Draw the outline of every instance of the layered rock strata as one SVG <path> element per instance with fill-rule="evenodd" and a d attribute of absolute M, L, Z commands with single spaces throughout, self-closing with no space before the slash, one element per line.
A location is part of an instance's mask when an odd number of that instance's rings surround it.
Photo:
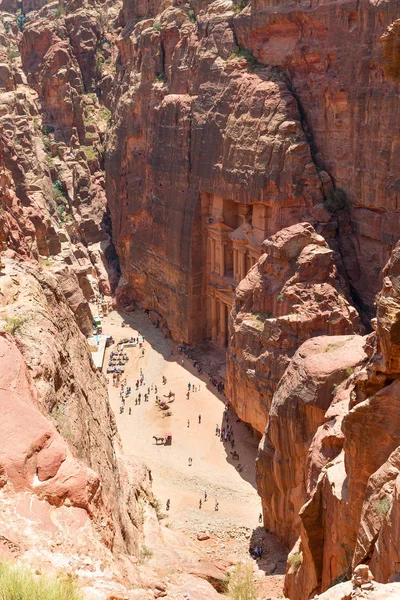
<path fill-rule="evenodd" d="M 397 2 L 373 4 L 365 0 L 352 4 L 315 2 L 307 7 L 284 3 L 247 2 L 144 3 L 124 2 L 119 21 L 124 28 L 118 42 L 119 56 L 113 109 L 115 116 L 107 151 L 108 195 L 114 226 L 114 238 L 131 296 L 145 308 L 154 309 L 165 318 L 172 335 L 179 341 L 217 340 L 212 331 L 216 310 L 226 311 L 231 307 L 234 287 L 261 253 L 261 242 L 282 228 L 305 219 L 315 225 L 341 259 L 336 261 L 349 281 L 353 298 L 366 314 L 372 317 L 374 297 L 381 285 L 380 272 L 396 242 L 399 225 L 397 208 L 399 185 L 397 170 L 399 129 L 397 71 Z M 243 259 L 243 269 L 235 266 L 237 250 Z M 224 347 L 226 331 L 224 327 L 217 342 Z M 213 306 L 214 296 L 228 309 Z"/>
<path fill-rule="evenodd" d="M 397 538 L 399 453 L 400 437 L 398 407 L 398 390 L 399 382 L 397 326 L 400 312 L 398 271 L 400 260 L 400 245 L 398 243 L 384 271 L 383 289 L 377 300 L 376 332 L 365 338 L 351 336 L 345 337 L 314 338 L 301 346 L 281 380 L 272 402 L 268 423 L 257 461 L 258 483 L 263 502 L 265 523 L 268 528 L 279 535 L 292 549 L 289 557 L 285 591 L 291 599 L 304 600 L 335 583 L 345 580 L 358 564 L 367 562 L 377 582 L 385 583 L 398 576 Z"/>
<path fill-rule="evenodd" d="M 106 161 L 108 199 L 113 223 L 113 234 L 125 280 L 130 284 L 133 297 L 145 308 L 153 309 L 164 317 L 173 337 L 180 341 L 191 342 L 211 338 L 211 296 L 225 293 L 228 307 L 241 269 L 235 262 L 234 253 L 237 246 L 242 246 L 244 276 L 247 262 L 260 255 L 262 241 L 274 232 L 305 217 L 318 222 L 311 209 L 323 199 L 321 175 L 313 162 L 296 101 L 287 85 L 271 67 L 253 68 L 237 46 L 233 27 L 235 15 L 230 2 L 215 2 L 204 6 L 171 5 L 157 15 L 158 7 L 151 5 L 142 11 L 132 3 L 124 3 L 121 19 L 125 26 L 118 43 L 120 64 L 113 110 L 115 116 L 108 139 Z M 217 256 L 210 246 L 212 237 L 218 243 Z"/>
<path fill-rule="evenodd" d="M 398 239 L 399 215 L 396 208 L 400 191 L 398 164 L 400 129 L 397 76 L 398 56 L 398 23 L 399 15 L 397 2 L 372 3 L 367 0 L 347 3 L 336 1 L 332 4 L 317 0 L 308 5 L 294 6 L 290 0 L 278 3 L 254 0 L 234 19 L 234 28 L 239 44 L 253 53 L 256 61 L 282 69 L 300 108 L 304 125 L 308 132 L 314 160 L 318 167 L 327 171 L 352 205 L 350 221 L 339 219 L 336 236 L 349 280 L 358 299 L 368 313 L 373 316 L 374 297 L 381 287 L 380 273 Z M 329 199 L 337 203 L 344 199 L 336 193 Z"/>
<path fill-rule="evenodd" d="M 325 334 L 330 335 L 350 334 L 362 331 L 357 312 L 345 299 L 334 262 L 334 254 L 322 236 L 318 235 L 310 224 L 302 223 L 282 230 L 263 243 L 265 253 L 237 287 L 233 309 L 230 316 L 230 331 L 227 355 L 226 394 L 240 418 L 249 423 L 260 432 L 264 432 L 270 411 L 272 398 L 284 373 L 297 349 L 308 338 Z"/>

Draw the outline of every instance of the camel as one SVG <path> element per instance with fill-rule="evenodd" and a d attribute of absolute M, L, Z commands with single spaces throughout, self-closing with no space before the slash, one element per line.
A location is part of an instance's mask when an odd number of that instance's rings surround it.
<path fill-rule="evenodd" d="M 158 444 L 160 441 L 163 445 L 164 441 L 164 437 L 161 437 L 153 436 L 153 440 L 154 439 L 156 440 L 156 444 Z"/>

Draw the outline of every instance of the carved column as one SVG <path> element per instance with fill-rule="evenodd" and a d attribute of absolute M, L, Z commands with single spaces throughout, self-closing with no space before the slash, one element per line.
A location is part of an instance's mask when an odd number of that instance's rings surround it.
<path fill-rule="evenodd" d="M 220 242 L 220 277 L 224 277 L 225 275 L 225 242 Z"/>
<path fill-rule="evenodd" d="M 237 281 L 237 249 L 233 247 L 233 275 L 234 281 Z"/>
<path fill-rule="evenodd" d="M 212 337 L 212 341 L 216 341 L 217 337 L 217 301 L 216 299 L 213 295 L 211 298 L 211 315 Z"/>
<path fill-rule="evenodd" d="M 211 262 L 210 269 L 213 274 L 215 271 L 215 240 L 212 238 L 210 238 L 211 258 Z"/>
<path fill-rule="evenodd" d="M 227 331 L 226 324 L 226 307 L 224 303 L 220 301 L 220 342 L 222 346 L 226 346 L 226 335 Z"/>
<path fill-rule="evenodd" d="M 246 274 L 245 255 L 245 251 L 240 251 L 239 254 L 239 270 L 240 280 L 244 279 L 244 278 Z"/>

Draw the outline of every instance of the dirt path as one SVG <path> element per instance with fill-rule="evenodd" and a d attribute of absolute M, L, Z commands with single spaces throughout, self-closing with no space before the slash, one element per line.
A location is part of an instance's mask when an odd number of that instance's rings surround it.
<path fill-rule="evenodd" d="M 127 349 L 129 358 L 124 375 L 133 391 L 126 402 L 124 412 L 120 415 L 120 388 L 112 386 L 112 376 L 108 376 L 110 401 L 115 413 L 124 453 L 142 458 L 152 472 L 154 494 L 160 501 L 162 510 L 166 513 L 166 500 L 170 499 L 170 509 L 164 522 L 170 527 L 184 532 L 195 539 L 199 532 L 208 531 L 212 537 L 209 553 L 233 556 L 235 561 L 248 556 L 249 543 L 254 530 L 258 530 L 261 503 L 255 488 L 255 462 L 258 440 L 244 423 L 238 422 L 235 414 L 229 410 L 228 419 L 234 430 L 235 449 L 239 454 L 243 472 L 236 471 L 238 460 L 232 460 L 230 442 L 222 442 L 215 434 L 216 425 L 222 426 L 226 423 L 223 418 L 225 400 L 209 382 L 206 375 L 199 376 L 190 361 L 176 352 L 176 347 L 139 311 L 129 315 L 114 311 L 103 319 L 103 332 L 112 335 L 117 342 L 123 338 L 144 335 L 144 357 L 139 346 Z M 269 579 L 260 571 L 260 578 L 269 581 L 266 593 L 280 594 L 282 590 L 282 568 L 284 557 L 282 549 L 272 536 L 264 536 L 267 559 L 276 561 L 268 567 L 277 574 Z M 172 415 L 166 418 L 155 402 L 155 385 L 161 398 L 172 390 L 176 399 L 170 404 Z M 163 436 L 172 433 L 172 446 L 157 445 L 152 436 Z M 144 382 L 136 392 L 136 381 L 140 375 L 141 368 L 144 375 Z M 105 373 L 109 355 L 115 346 L 107 349 L 104 364 Z M 189 382 L 197 388 L 186 398 Z M 144 395 L 150 386 L 149 402 L 144 402 Z M 139 391 L 142 397 L 140 405 L 134 405 Z M 215 499 L 219 501 L 219 510 L 215 511 Z M 164 375 L 167 379 L 166 386 L 161 382 Z M 204 490 L 209 498 L 204 503 Z M 189 456 L 193 463 L 189 467 Z M 199 509 L 200 498 L 203 505 Z M 122 327 L 124 321 L 128 326 Z"/>

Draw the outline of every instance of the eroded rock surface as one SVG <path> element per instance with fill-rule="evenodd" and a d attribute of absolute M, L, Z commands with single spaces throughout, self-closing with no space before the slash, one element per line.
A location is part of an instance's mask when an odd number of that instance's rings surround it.
<path fill-rule="evenodd" d="M 236 289 L 235 302 L 230 318 L 230 335 L 227 359 L 226 394 L 239 416 L 262 433 L 266 426 L 273 396 L 280 380 L 298 347 L 308 338 L 325 334 L 330 335 L 350 334 L 362 331 L 357 312 L 345 299 L 334 262 L 334 254 L 321 235 L 317 234 L 309 223 L 301 223 L 282 230 L 263 243 L 264 254 Z"/>
<path fill-rule="evenodd" d="M 367 563 L 376 581 L 385 583 L 398 577 L 397 539 L 399 452 L 400 437 L 398 408 L 397 321 L 400 314 L 398 272 L 400 245 L 397 245 L 385 269 L 383 290 L 378 297 L 376 332 L 365 338 L 357 336 L 313 338 L 300 347 L 285 373 L 273 398 L 267 428 L 261 444 L 257 466 L 259 487 L 263 502 L 265 524 L 292 547 L 288 562 L 286 592 L 289 598 L 302 600 L 350 577 L 351 570 L 361 563 Z M 370 598 L 391 596 L 390 589 L 377 586 Z M 332 598 L 342 598 L 340 586 L 331 592 Z"/>

